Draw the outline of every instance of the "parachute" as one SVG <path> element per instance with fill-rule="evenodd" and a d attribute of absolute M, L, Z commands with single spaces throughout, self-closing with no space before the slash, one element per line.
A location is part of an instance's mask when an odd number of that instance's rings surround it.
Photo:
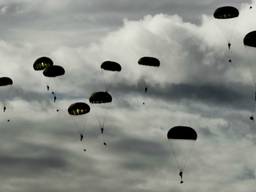
<path fill-rule="evenodd" d="M 89 99 L 89 102 L 93 104 L 98 104 L 108 106 L 106 105 L 112 102 L 112 97 L 109 93 L 105 91 L 106 92 L 96 92 L 91 95 Z M 104 146 L 107 146 L 106 142 L 105 142 L 103 137 L 105 126 L 105 124 L 106 116 L 104 115 L 108 114 L 104 111 L 101 111 L 104 109 L 98 108 L 96 116 L 99 126 L 102 137 L 102 142 Z"/>
<path fill-rule="evenodd" d="M 245 46 L 253 47 L 256 48 L 256 31 L 252 31 L 250 32 L 244 37 L 243 42 Z"/>
<path fill-rule="evenodd" d="M 173 161 L 176 165 L 180 175 L 181 179 L 180 183 L 183 183 L 182 176 L 183 176 L 183 172 L 188 165 L 190 160 L 192 159 L 192 154 L 194 146 L 194 144 L 197 139 L 197 135 L 196 131 L 192 128 L 187 126 L 175 126 L 170 129 L 167 133 L 167 138 L 171 146 L 170 146 L 172 154 Z"/>
<path fill-rule="evenodd" d="M 101 77 L 103 78 L 104 88 L 106 91 L 110 89 L 112 87 L 110 87 L 112 83 L 113 82 L 109 83 L 106 83 L 113 79 L 118 79 L 118 75 L 122 69 L 121 65 L 118 63 L 114 61 L 105 61 L 101 64 L 100 68 L 101 66 Z"/>
<path fill-rule="evenodd" d="M 76 127 L 80 130 L 77 131 L 79 131 L 80 141 L 83 142 L 84 138 L 84 130 L 85 122 L 83 123 L 81 123 L 82 118 L 78 118 L 84 115 L 89 113 L 90 111 L 90 106 L 87 104 L 83 102 L 78 102 L 71 104 L 68 108 L 68 114 L 73 117 L 72 120 L 73 118 L 74 126 Z M 85 147 L 84 149 L 83 147 L 83 151 L 86 151 Z M 75 117 L 76 117 L 75 120 L 74 117 Z"/>
<path fill-rule="evenodd" d="M 77 116 L 78 115 L 83 115 L 90 112 L 90 108 L 88 104 L 81 102 L 76 102 L 78 103 L 74 103 L 70 105 L 68 109 L 68 113 L 71 115 Z"/>
<path fill-rule="evenodd" d="M 250 118 L 253 122 L 256 114 L 256 74 L 255 56 L 256 46 L 256 31 L 252 31 L 248 33 L 244 36 L 243 43 L 245 48 L 246 56 L 247 59 L 246 60 L 247 62 L 246 63 L 249 70 L 249 72 L 251 75 L 252 80 L 251 84 L 254 94 L 253 99 L 254 99 L 253 103 L 254 102 L 252 106 L 254 106 L 253 110 L 253 114 Z"/>
<path fill-rule="evenodd" d="M 216 9 L 213 15 L 213 17 L 217 20 L 220 20 L 217 22 L 216 20 L 216 25 L 218 23 L 220 31 L 221 30 L 228 28 L 226 27 L 230 28 L 235 29 L 237 24 L 237 20 L 235 18 L 239 17 L 239 13 L 238 9 L 232 6 L 224 6 Z M 227 42 L 228 52 L 226 53 L 228 58 L 228 62 L 231 63 L 232 63 L 231 54 L 231 43 L 233 36 L 233 30 L 232 33 L 229 33 L 225 32 L 222 34 Z"/>
<path fill-rule="evenodd" d="M 231 19 L 239 16 L 239 12 L 237 8 L 230 6 L 225 6 L 223 7 L 217 8 L 214 13 L 214 18 L 219 19 Z"/>
<path fill-rule="evenodd" d="M 43 71 L 43 75 L 47 77 L 54 77 L 61 76 L 65 74 L 65 71 L 63 67 L 58 65 L 54 65 L 49 67 L 48 67 Z"/>
<path fill-rule="evenodd" d="M 33 67 L 35 71 L 44 70 L 49 67 L 52 66 L 53 66 L 54 63 L 53 62 L 50 58 L 46 57 L 41 57 L 37 59 L 36 60 L 33 65 Z"/>
<path fill-rule="evenodd" d="M 89 102 L 93 104 L 98 104 L 107 103 L 111 103 L 112 101 L 112 97 L 109 93 L 105 91 L 106 92 L 96 92 L 91 95 L 89 99 Z"/>
<path fill-rule="evenodd" d="M 9 95 L 10 88 L 8 87 L 12 85 L 13 85 L 13 80 L 11 78 L 7 77 L 0 77 L 0 87 L 2 87 L 1 90 L 2 92 L 6 92 L 7 94 L 5 95 Z M 7 106 L 6 100 L 5 102 L 4 100 L 2 101 L 3 107 L 3 112 L 6 112 Z M 10 122 L 9 118 L 7 121 L 8 122 Z"/>
<path fill-rule="evenodd" d="M 138 64 L 141 65 L 149 66 L 154 67 L 158 67 L 160 66 L 160 62 L 157 58 L 151 57 L 143 57 L 139 59 Z"/>
<path fill-rule="evenodd" d="M 0 86 L 6 86 L 14 84 L 13 83 L 12 79 L 8 77 L 1 77 L 0 80 Z"/>
<path fill-rule="evenodd" d="M 160 63 L 159 59 L 158 59 L 154 57 L 144 56 L 145 57 L 141 57 L 138 61 L 138 64 L 142 66 L 154 68 L 160 67 Z M 146 81 L 145 79 L 144 86 L 144 93 L 147 93 L 148 91 L 148 86 Z M 147 74 L 146 70 L 145 72 L 144 70 L 144 75 Z M 145 101 L 143 101 L 142 103 L 144 106 L 145 102 Z"/>
<path fill-rule="evenodd" d="M 101 65 L 101 69 L 103 69 L 109 71 L 113 71 L 120 72 L 121 70 L 121 65 L 113 61 L 104 61 Z"/>
<path fill-rule="evenodd" d="M 170 139 L 178 139 L 191 140 L 195 140 L 197 139 L 197 135 L 196 131 L 193 128 L 184 126 L 177 126 L 172 128 L 168 131 L 167 136 L 167 138 Z"/>

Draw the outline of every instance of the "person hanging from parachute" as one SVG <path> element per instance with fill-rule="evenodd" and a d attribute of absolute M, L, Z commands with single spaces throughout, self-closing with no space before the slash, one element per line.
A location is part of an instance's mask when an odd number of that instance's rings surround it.
<path fill-rule="evenodd" d="M 183 171 L 181 169 L 179 172 L 179 175 L 181 179 L 180 183 L 182 184 L 183 182 Z"/>
<path fill-rule="evenodd" d="M 0 77 L 0 87 L 5 87 L 13 85 L 13 80 L 11 78 L 7 77 Z M 7 108 L 6 104 L 4 101 L 3 112 L 6 112 Z"/>
<path fill-rule="evenodd" d="M 78 116 L 84 115 L 90 112 L 90 106 L 87 104 L 83 102 L 78 102 L 71 104 L 68 108 L 68 114 L 75 117 L 80 117 Z M 80 132 L 79 134 L 80 138 L 80 142 L 82 142 L 84 139 L 84 133 Z M 83 150 L 86 151 L 85 147 Z"/>
<path fill-rule="evenodd" d="M 63 76 L 65 73 L 65 69 L 61 66 L 57 65 L 53 65 L 48 67 L 43 71 L 43 75 L 46 77 L 51 78 L 55 78 L 61 76 Z M 57 99 L 57 96 L 55 91 L 50 92 L 52 93 L 53 97 L 53 102 L 55 103 Z"/>
<path fill-rule="evenodd" d="M 80 134 L 80 140 L 82 143 L 84 136 L 81 132 Z"/>
<path fill-rule="evenodd" d="M 197 140 L 197 134 L 195 130 L 193 128 L 185 126 L 176 126 L 169 129 L 169 131 L 167 133 L 167 139 L 170 141 L 172 141 L 172 147 L 174 148 L 179 146 L 180 148 L 184 150 L 187 149 L 188 151 L 186 152 L 191 152 L 191 144 Z M 186 161 L 189 160 L 190 157 L 182 157 L 178 163 L 178 157 L 176 157 L 179 173 L 180 181 L 181 184 L 184 183 L 183 178 L 184 170 L 186 165 Z M 183 144 L 184 141 L 190 141 L 184 145 Z M 181 153 L 185 153 L 185 151 L 178 151 Z M 173 156 L 176 156 L 176 154 L 173 154 Z M 190 142 L 191 140 L 192 142 L 192 143 Z"/>
<path fill-rule="evenodd" d="M 146 57 L 142 57 L 138 60 L 138 64 L 142 66 L 149 67 L 159 67 L 160 65 L 160 63 L 159 59 L 158 59 L 154 57 L 144 56 Z M 145 95 L 148 91 L 148 87 L 146 82 L 145 81 L 144 90 Z M 145 103 L 143 100 L 142 104 L 144 105 Z"/>
<path fill-rule="evenodd" d="M 106 92 L 95 92 L 90 96 L 89 101 L 92 104 L 98 104 L 102 105 L 103 104 L 107 104 L 112 102 L 112 97 L 109 93 L 105 91 Z M 100 127 L 102 136 L 103 136 L 104 131 L 105 127 L 105 117 L 102 116 L 104 115 L 98 115 L 101 117 L 95 117 L 98 118 L 98 122 Z M 104 140 L 102 145 L 107 146 L 107 144 Z"/>
<path fill-rule="evenodd" d="M 256 31 L 252 31 L 248 33 L 247 33 L 244 38 L 243 41 L 244 46 L 246 47 L 253 48 L 252 50 L 253 52 L 251 53 L 254 53 L 254 51 L 256 47 Z M 252 84 L 254 95 L 254 106 L 255 106 L 254 108 L 256 107 L 256 79 L 254 74 L 256 71 L 254 60 L 253 62 L 249 62 L 249 69 L 250 67 L 249 71 L 250 71 L 253 82 Z M 252 115 L 248 118 L 253 121 L 254 121 L 254 115 Z M 254 113 L 255 113 L 255 109 L 254 109 Z M 249 50 L 250 49 L 246 50 L 249 51 Z"/>
<path fill-rule="evenodd" d="M 222 6 L 224 7 L 220 7 L 216 9 L 213 15 L 215 19 L 222 20 L 231 20 L 239 16 L 239 12 L 237 8 L 230 6 Z M 228 51 L 231 52 L 231 39 L 229 39 L 227 43 Z M 232 63 L 232 60 L 230 56 L 227 57 L 229 57 L 228 62 L 231 63 Z M 232 38 L 232 36 L 231 34 L 229 38 Z"/>
<path fill-rule="evenodd" d="M 46 85 L 47 90 L 48 92 L 50 88 L 49 85 Z"/>

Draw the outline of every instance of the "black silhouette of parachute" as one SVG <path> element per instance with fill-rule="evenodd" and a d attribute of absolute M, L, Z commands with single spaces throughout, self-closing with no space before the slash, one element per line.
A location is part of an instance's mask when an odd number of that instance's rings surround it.
<path fill-rule="evenodd" d="M 91 95 L 89 99 L 89 102 L 93 104 L 109 103 L 112 102 L 112 97 L 109 93 L 105 91 L 106 92 L 96 92 Z"/>
<path fill-rule="evenodd" d="M 244 37 L 243 42 L 245 46 L 248 46 L 256 48 L 256 31 L 252 31 L 250 32 Z"/>
<path fill-rule="evenodd" d="M 138 64 L 141 65 L 156 67 L 159 67 L 160 66 L 160 62 L 157 58 L 151 57 L 143 57 L 139 59 Z"/>
<path fill-rule="evenodd" d="M 33 66 L 34 70 L 38 71 L 40 70 L 44 70 L 49 67 L 52 66 L 53 66 L 54 63 L 53 62 L 50 58 L 46 57 L 41 57 L 39 58 L 34 62 Z"/>
<path fill-rule="evenodd" d="M 113 71 L 120 72 L 122 68 L 120 64 L 116 62 L 112 61 L 105 61 L 101 64 L 101 68 L 108 71 Z"/>
<path fill-rule="evenodd" d="M 54 65 L 49 67 L 48 67 L 43 71 L 43 75 L 47 77 L 54 77 L 61 76 L 65 74 L 65 71 L 63 67 L 58 65 Z"/>
<path fill-rule="evenodd" d="M 8 77 L 1 77 L 0 80 L 0 86 L 6 86 L 14 84 L 13 83 L 12 79 Z"/>
<path fill-rule="evenodd" d="M 196 131 L 193 128 L 184 126 L 176 126 L 172 128 L 168 131 L 167 136 L 168 139 L 178 139 L 191 140 L 195 140 L 197 139 L 197 135 Z"/>
<path fill-rule="evenodd" d="M 82 102 L 79 102 L 71 104 L 68 108 L 68 112 L 70 115 L 74 115 L 74 116 L 78 115 L 82 115 L 86 114 L 90 112 L 90 106 L 87 104 Z"/>
<path fill-rule="evenodd" d="M 230 6 L 225 6 L 223 7 L 217 8 L 214 13 L 214 18 L 219 19 L 231 19 L 239 16 L 239 12 L 237 8 Z"/>

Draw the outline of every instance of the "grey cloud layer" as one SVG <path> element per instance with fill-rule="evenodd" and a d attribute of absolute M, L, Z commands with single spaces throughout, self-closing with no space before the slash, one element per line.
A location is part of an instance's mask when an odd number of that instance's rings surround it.
<path fill-rule="evenodd" d="M 1 99 L 6 101 L 11 110 L 1 116 L 0 137 L 0 163 L 2 184 L 0 190 L 9 192 L 20 191 L 113 191 L 184 191 L 242 191 L 247 192 L 255 190 L 255 124 L 247 119 L 252 111 L 253 95 L 250 83 L 247 61 L 255 58 L 246 55 L 241 44 L 241 38 L 245 31 L 256 26 L 251 16 L 244 14 L 240 22 L 253 24 L 238 30 L 238 35 L 232 40 L 232 66 L 227 61 L 226 41 L 221 34 L 216 35 L 216 24 L 210 16 L 202 16 L 211 13 L 218 1 L 167 1 L 163 0 L 159 2 L 142 0 L 138 2 L 128 1 L 71 1 L 67 0 L 45 1 L 0 1 L 1 29 L 0 55 L 3 63 L 9 63 L 2 68 L 1 74 L 13 76 L 15 83 L 10 93 L 1 93 Z M 178 169 L 165 134 L 169 128 L 179 124 L 192 126 L 197 130 L 199 137 L 194 153 L 184 174 L 185 184 L 180 186 L 178 179 Z M 113 106 L 98 108 L 91 106 L 91 114 L 76 119 L 67 115 L 66 108 L 69 104 L 77 100 L 87 100 L 91 92 L 105 89 L 104 81 L 114 95 Z M 56 63 L 64 66 L 67 72 L 65 77 L 53 81 L 43 78 L 41 74 L 33 71 L 32 64 L 35 59 L 43 55 L 50 56 Z M 115 60 L 121 63 L 124 70 L 118 75 L 104 74 L 98 69 L 103 60 Z M 152 70 L 138 66 L 137 61 L 143 55 L 157 56 L 161 61 L 161 68 Z M 47 83 L 59 93 L 57 104 L 52 104 L 44 90 Z M 105 118 L 105 138 L 101 137 L 99 123 L 95 116 L 98 111 L 98 118 Z M 80 132 L 85 132 L 85 143 L 78 142 Z M 233 28 L 228 25 L 221 29 L 225 33 L 229 34 Z M 145 83 L 149 87 L 147 95 L 143 93 Z M 109 145 L 106 149 L 102 144 L 104 138 Z M 58 115 L 55 110 L 57 106 L 62 109 Z M 247 3 L 241 11 L 247 13 Z M 12 119 L 10 123 L 5 122 L 7 117 Z M 82 152 L 83 147 L 88 148 L 86 153 Z M 182 157 L 183 153 L 178 151 L 177 156 Z M 146 105 L 142 106 L 142 101 L 146 101 Z"/>

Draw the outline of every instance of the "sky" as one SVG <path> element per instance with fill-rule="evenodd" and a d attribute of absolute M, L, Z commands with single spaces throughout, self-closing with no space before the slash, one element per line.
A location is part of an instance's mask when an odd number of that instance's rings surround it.
<path fill-rule="evenodd" d="M 11 192 L 66 192 L 99 191 L 146 192 L 156 191 L 163 192 L 171 191 L 210 192 L 222 191 L 229 192 L 250 192 L 256 189 L 256 167 L 256 124 L 248 118 L 255 113 L 254 91 L 256 83 L 255 49 L 243 46 L 243 38 L 249 32 L 255 30 L 256 5 L 250 1 L 190 0 L 140 0 L 136 1 L 126 0 L 0 0 L 0 50 L 1 66 L 0 75 L 11 77 L 14 83 L 11 87 L 0 87 L 0 99 L 2 107 L 7 106 L 6 113 L 1 112 L 0 141 L 0 191 Z M 70 116 L 67 111 L 68 105 L 80 101 L 89 103 L 89 97 L 93 92 L 107 90 L 111 93 L 114 102 L 104 105 L 90 105 L 91 109 L 90 113 L 79 117 Z M 195 129 L 198 135 L 197 142 L 186 143 L 186 147 L 179 150 L 180 143 L 168 141 L 166 135 L 169 129 L 177 125 L 189 126 Z M 34 61 L 41 56 L 50 57 L 56 65 L 64 66 L 66 72 L 64 76 L 52 79 L 46 78 L 40 72 L 32 70 Z M 223 21 L 214 19 L 212 15 L 216 7 L 227 5 L 238 7 L 240 14 L 237 19 Z M 118 73 L 110 73 L 100 70 L 101 63 L 107 60 L 116 61 L 122 65 L 122 71 Z M 146 67 L 138 65 L 138 59 L 144 56 L 157 57 L 161 63 L 159 68 Z M 46 91 L 46 84 L 57 93 L 57 102 L 53 103 L 50 93 Z M 180 185 L 179 164 L 184 164 L 184 183 Z M 103 137 L 100 133 L 100 125 L 103 121 L 105 129 Z M 78 136 L 82 131 L 86 139 L 81 143 Z M 231 41 L 231 52 L 226 46 Z M 148 86 L 148 92 L 144 93 L 144 86 Z M 103 146 L 103 142 L 107 142 L 107 147 Z M 57 107 L 61 112 L 56 112 Z M 231 57 L 232 63 L 228 62 Z"/>

